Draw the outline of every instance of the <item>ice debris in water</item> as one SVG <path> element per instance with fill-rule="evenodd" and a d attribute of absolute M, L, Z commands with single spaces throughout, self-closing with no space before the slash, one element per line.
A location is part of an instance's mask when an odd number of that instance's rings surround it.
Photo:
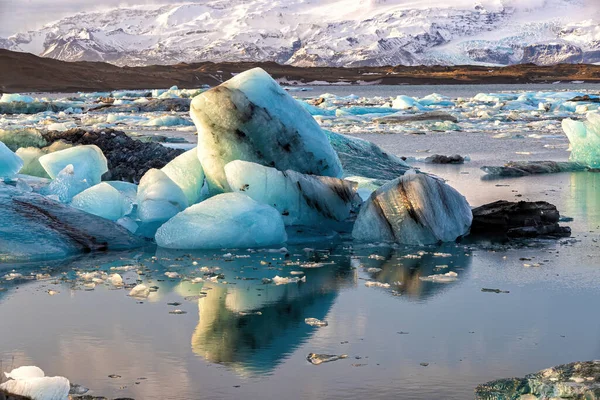
<path fill-rule="evenodd" d="M 349 356 L 345 354 L 339 355 L 334 355 L 322 354 L 310 353 L 307 357 L 307 361 L 314 365 L 318 365 L 327 362 L 332 362 L 337 360 L 344 359 L 348 357 Z"/>
<path fill-rule="evenodd" d="M 0 178 L 11 178 L 19 172 L 23 165 L 23 160 L 17 155 L 13 152 L 2 142 L 0 142 Z"/>
<path fill-rule="evenodd" d="M 282 172 L 276 169 L 240 160 L 229 162 L 225 167 L 225 171 L 228 183 L 232 190 L 242 192 L 260 203 L 271 205 L 280 212 L 286 225 L 322 225 L 326 220 L 343 221 L 349 217 L 356 197 L 356 183 L 336 178 L 302 174 L 291 170 Z"/>
<path fill-rule="evenodd" d="M 124 283 L 121 275 L 116 273 L 109 275 L 107 281 L 113 285 L 114 286 L 122 286 Z"/>
<path fill-rule="evenodd" d="M 284 277 L 276 276 L 271 280 L 277 285 L 287 284 L 294 283 L 302 282 L 305 283 L 306 281 L 306 276 L 301 277 Z"/>
<path fill-rule="evenodd" d="M 271 246 L 281 244 L 287 241 L 284 223 L 279 212 L 271 206 L 260 204 L 246 195 L 239 193 L 225 193 L 211 198 L 188 208 L 171 219 L 159 228 L 155 237 L 158 246 L 167 248 L 190 249 L 250 248 Z"/>
<path fill-rule="evenodd" d="M 71 202 L 71 206 L 86 212 L 114 221 L 118 220 L 132 211 L 133 205 L 131 201 L 124 196 L 116 189 L 108 183 L 103 182 L 83 191 L 74 196 Z"/>
<path fill-rule="evenodd" d="M 70 392 L 70 384 L 69 380 L 63 377 L 46 377 L 44 373 L 40 368 L 32 366 L 25 366 L 13 370 L 5 375 L 9 380 L 0 385 L 0 389 L 10 394 L 27 397 L 32 400 L 67 400 Z"/>
<path fill-rule="evenodd" d="M 204 174 L 201 163 L 198 158 L 198 153 L 195 147 L 174 159 L 161 169 L 175 184 L 179 186 L 187 198 L 189 205 L 193 205 L 199 201 L 201 197 L 204 180 Z"/>
<path fill-rule="evenodd" d="M 163 222 L 168 220 L 182 211 L 188 206 L 188 201 L 186 195 L 178 185 L 163 171 L 156 169 L 149 169 L 141 179 L 139 184 L 137 196 L 138 214 L 139 219 L 144 222 Z"/>
<path fill-rule="evenodd" d="M 190 112 L 198 131 L 198 153 L 211 193 L 230 191 L 223 168 L 228 162 L 239 159 L 273 167 L 279 170 L 292 170 L 302 173 L 324 176 L 342 177 L 342 168 L 339 158 L 316 121 L 305 109 L 262 69 L 255 68 L 239 74 L 222 84 L 201 94 L 192 100 Z"/>
<path fill-rule="evenodd" d="M 328 322 L 326 321 L 320 320 L 316 318 L 305 318 L 305 323 L 311 326 L 315 326 L 320 327 L 328 326 Z"/>
<path fill-rule="evenodd" d="M 443 274 L 438 274 L 430 275 L 426 277 L 420 277 L 418 278 L 422 281 L 432 282 L 443 283 L 447 283 L 456 281 L 458 279 L 458 275 L 456 272 L 450 271 L 450 272 Z"/>
<path fill-rule="evenodd" d="M 60 172 L 69 165 L 73 165 L 73 169 L 80 180 L 86 180 L 90 186 L 100 183 L 102 175 L 108 171 L 107 160 L 100 148 L 94 145 L 82 145 L 58 151 L 44 155 L 39 158 L 40 163 L 51 178 L 56 178 Z"/>
<path fill-rule="evenodd" d="M 424 174 L 411 171 L 401 177 L 384 185 L 373 193 L 363 205 L 357 218 L 352 234 L 353 238 L 358 240 L 376 242 L 395 242 L 410 245 L 421 245 L 452 241 L 469 232 L 472 220 L 471 208 L 464 197 L 454 189 L 440 180 Z"/>
<path fill-rule="evenodd" d="M 143 284 L 139 284 L 134 287 L 133 287 L 129 293 L 129 296 L 137 298 L 146 298 L 149 296 L 150 292 L 150 288 Z"/>
<path fill-rule="evenodd" d="M 384 283 L 376 281 L 368 281 L 364 283 L 366 287 L 373 287 L 386 288 L 390 288 L 390 284 L 388 283 Z"/>
<path fill-rule="evenodd" d="M 564 119 L 562 122 L 562 127 L 570 142 L 571 152 L 570 161 L 578 162 L 593 168 L 600 168 L 600 114 L 596 113 L 587 113 L 587 121 L 583 122 L 577 121 L 570 119 Z"/>

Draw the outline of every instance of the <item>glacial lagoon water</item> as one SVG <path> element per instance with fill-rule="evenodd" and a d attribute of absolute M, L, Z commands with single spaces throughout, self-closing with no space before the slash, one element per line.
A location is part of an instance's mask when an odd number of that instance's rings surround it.
<path fill-rule="evenodd" d="M 600 174 L 584 172 L 483 181 L 482 165 L 499 165 L 510 160 L 567 160 L 567 139 L 520 122 L 510 128 L 517 132 L 519 123 L 528 134 L 495 140 L 487 130 L 426 134 L 355 134 L 376 143 L 395 155 L 420 158 L 435 153 L 470 155 L 471 161 L 463 165 L 438 166 L 417 162 L 413 165 L 444 178 L 475 206 L 498 200 L 544 200 L 555 204 L 574 232 L 570 239 L 533 241 L 519 246 L 469 242 L 421 248 L 357 245 L 345 240 L 313 243 L 286 250 L 181 252 L 149 248 L 132 252 L 91 256 L 19 266 L 0 264 L 0 369 L 9 370 L 11 366 L 38 365 L 50 375 L 60 375 L 90 389 L 90 394 L 112 398 L 159 399 L 216 399 L 245 398 L 335 399 L 339 398 L 472 399 L 475 386 L 497 378 L 520 376 L 562 363 L 600 358 L 600 323 L 594 312 L 599 307 L 600 260 Z M 92 285 L 79 271 L 119 272 L 127 283 L 143 282 L 157 290 L 141 301 L 127 296 L 128 291 L 105 284 Z M 345 359 L 319 365 L 309 364 L 305 357 L 310 353 L 347 354 Z M 451 283 L 426 282 L 418 278 L 453 270 L 459 278 Z M 277 285 L 262 280 L 277 277 L 306 277 L 306 282 Z M 305 317 L 326 320 L 329 326 L 315 328 L 304 323 Z M 49 274 L 49 279 L 24 279 L 29 272 Z M 367 281 L 377 281 L 390 287 L 366 286 Z M 482 288 L 499 289 L 510 293 L 482 292 Z M 205 278 L 199 283 L 191 283 L 196 276 Z M 480 87 L 476 92 L 493 92 Z"/>

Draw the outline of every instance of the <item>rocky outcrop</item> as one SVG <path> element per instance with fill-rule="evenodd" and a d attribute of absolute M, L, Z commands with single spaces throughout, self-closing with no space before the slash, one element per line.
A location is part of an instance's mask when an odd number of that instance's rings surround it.
<path fill-rule="evenodd" d="M 63 132 L 51 131 L 43 134 L 44 139 L 50 144 L 61 139 L 74 145 L 96 145 L 101 149 L 107 159 L 109 172 L 103 175 L 103 180 L 119 180 L 137 183 L 147 170 L 154 168 L 160 169 L 184 151 L 182 150 L 168 148 L 157 143 L 143 142 L 129 137 L 123 132 L 109 129 L 96 131 L 88 131 L 80 129 L 74 129 Z"/>
<path fill-rule="evenodd" d="M 500 235 L 512 238 L 525 238 L 546 237 L 557 238 L 570 236 L 571 232 L 570 228 L 559 226 L 560 214 L 554 205 L 543 201 L 535 202 L 512 202 L 501 200 L 473 209 L 473 222 L 471 228 L 471 235 L 478 236 Z"/>
<path fill-rule="evenodd" d="M 600 399 L 600 361 L 588 361 L 586 362 L 577 362 L 546 369 L 536 373 L 528 375 L 523 378 L 516 378 L 502 379 L 482 384 L 475 389 L 477 400 L 524 400 L 547 399 L 561 399 L 566 398 L 574 400 Z"/>
<path fill-rule="evenodd" d="M 449 156 L 448 156 L 436 154 L 426 158 L 424 161 L 428 163 L 437 164 L 464 164 L 465 160 L 465 158 L 457 154 Z"/>

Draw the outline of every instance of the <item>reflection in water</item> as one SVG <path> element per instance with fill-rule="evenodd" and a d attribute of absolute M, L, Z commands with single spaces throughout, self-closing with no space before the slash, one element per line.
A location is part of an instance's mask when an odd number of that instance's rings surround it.
<path fill-rule="evenodd" d="M 579 216 L 586 224 L 587 230 L 597 229 L 600 224 L 600 173 L 588 172 L 570 173 L 570 192 L 563 192 L 570 196 L 565 202 L 565 210 L 561 210 L 561 215 L 565 216 L 574 217 Z"/>
<path fill-rule="evenodd" d="M 388 248 L 378 249 L 375 255 L 363 253 L 360 261 L 370 278 L 376 281 L 390 284 L 397 292 L 416 300 L 423 300 L 440 293 L 454 285 L 423 281 L 419 278 L 437 274 L 442 274 L 452 271 L 458 273 L 459 280 L 465 277 L 465 273 L 471 265 L 472 259 L 470 250 L 463 246 L 452 244 L 446 244 L 438 247 L 429 247 L 424 250 L 417 249 L 403 250 L 395 250 Z M 369 272 L 369 268 L 382 269 L 375 272 Z"/>
<path fill-rule="evenodd" d="M 316 329 L 305 324 L 304 319 L 310 317 L 325 319 L 337 296 L 337 291 L 340 287 L 355 283 L 354 271 L 350 268 L 349 263 L 315 269 L 304 269 L 307 278 L 306 283 L 279 285 L 263 285 L 260 280 L 246 280 L 230 286 L 211 284 L 204 285 L 207 296 L 198 300 L 199 314 L 199 321 L 191 340 L 192 350 L 210 362 L 227 365 L 242 375 L 249 375 L 270 372 L 299 346 L 311 337 Z"/>

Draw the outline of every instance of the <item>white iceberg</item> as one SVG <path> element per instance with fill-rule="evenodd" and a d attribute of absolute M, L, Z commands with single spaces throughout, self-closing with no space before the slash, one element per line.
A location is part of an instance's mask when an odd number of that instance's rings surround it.
<path fill-rule="evenodd" d="M 0 178 L 11 178 L 19 172 L 23 165 L 23 160 L 17 155 L 13 152 L 2 142 L 0 142 Z"/>
<path fill-rule="evenodd" d="M 133 205 L 131 200 L 122 195 L 120 192 L 108 183 L 103 182 L 85 190 L 73 197 L 71 202 L 71 206 L 83 211 L 96 215 L 109 220 L 116 221 L 124 216 L 128 215 L 132 211 Z"/>
<path fill-rule="evenodd" d="M 161 169 L 170 179 L 182 189 L 188 200 L 189 205 L 195 204 L 200 200 L 204 183 L 204 174 L 202 166 L 198 158 L 198 153 L 195 147 L 174 159 Z"/>
<path fill-rule="evenodd" d="M 195 97 L 191 104 L 191 116 L 198 130 L 198 153 L 211 193 L 225 192 L 230 191 L 223 168 L 228 162 L 239 159 L 273 167 L 282 170 L 294 170 L 302 173 L 334 177 L 342 177 L 342 167 L 339 159 L 317 122 L 302 106 L 284 90 L 262 69 L 256 68 L 237 75 L 228 81 Z"/>
<path fill-rule="evenodd" d="M 76 174 L 83 179 L 84 179 L 92 186 L 101 182 L 101 178 L 104 173 L 108 171 L 107 161 L 101 149 L 94 145 L 82 145 L 47 154 L 39 158 L 39 161 L 51 178 L 55 178 L 67 165 L 72 165 Z"/>
<path fill-rule="evenodd" d="M 410 171 L 403 176 L 384 185 L 373 193 L 363 205 L 357 218 L 352 234 L 353 238 L 363 241 L 380 242 L 395 242 L 410 245 L 421 245 L 452 241 L 468 233 L 472 220 L 471 208 L 464 197 L 454 189 L 440 180 L 414 171 Z"/>
<path fill-rule="evenodd" d="M 289 170 L 284 172 L 257 164 L 239 160 L 226 164 L 225 169 L 228 183 L 232 190 L 242 192 L 260 203 L 270 205 L 279 211 L 286 225 L 319 225 L 329 220 L 341 222 L 348 218 L 353 208 L 353 204 L 356 200 L 356 183 L 336 178 L 308 175 Z"/>
<path fill-rule="evenodd" d="M 577 121 L 570 119 L 564 119 L 562 122 L 562 127 L 570 142 L 571 154 L 569 160 L 575 162 L 581 163 L 593 168 L 600 168 L 600 114 L 596 113 L 587 113 L 587 121 L 583 122 Z"/>
<path fill-rule="evenodd" d="M 171 219 L 160 227 L 155 236 L 158 246 L 167 248 L 182 249 L 251 248 L 278 245 L 287 240 L 284 223 L 279 212 L 272 207 L 259 203 L 242 193 L 225 193 L 211 198 L 188 208 Z"/>
<path fill-rule="evenodd" d="M 138 218 L 144 222 L 162 222 L 166 221 L 188 207 L 188 201 L 186 196 L 180 187 L 168 177 L 166 173 L 157 169 L 149 169 L 141 179 L 138 188 L 137 198 L 138 210 Z"/>
<path fill-rule="evenodd" d="M 25 103 L 31 103 L 35 100 L 30 96 L 26 96 L 18 94 L 14 94 L 4 93 L 0 98 L 0 103 L 22 102 Z"/>
<path fill-rule="evenodd" d="M 0 389 L 10 394 L 22 396 L 35 400 L 67 400 L 69 395 L 70 388 L 70 384 L 69 380 L 63 377 L 46 377 L 44 373 L 39 367 L 27 366 L 16 369 L 4 374 L 9 380 L 0 385 Z"/>

